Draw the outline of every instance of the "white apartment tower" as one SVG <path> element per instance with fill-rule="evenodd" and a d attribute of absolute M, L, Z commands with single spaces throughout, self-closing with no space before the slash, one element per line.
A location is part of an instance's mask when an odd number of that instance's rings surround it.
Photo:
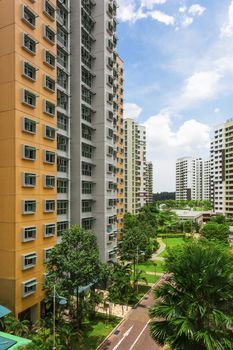
<path fill-rule="evenodd" d="M 147 170 L 146 181 L 147 199 L 148 204 L 153 202 L 153 163 L 149 161 L 147 162 L 146 163 Z"/>
<path fill-rule="evenodd" d="M 71 194 L 70 196 L 71 189 L 70 152 L 70 134 L 71 130 L 70 126 L 71 114 L 70 116 L 71 109 L 70 88 L 71 66 L 70 62 L 71 42 L 70 4 L 70 0 L 57 0 L 56 16 L 57 22 L 57 101 L 57 230 L 58 242 L 60 239 L 61 233 L 70 226 L 70 218 L 71 212 L 70 208 L 71 200 Z"/>
<path fill-rule="evenodd" d="M 134 122 L 134 120 L 128 118 L 124 120 L 125 138 L 125 193 L 126 211 L 132 213 L 137 213 L 141 207 L 145 205 L 147 201 L 147 186 L 146 177 L 147 173 L 146 156 L 146 131 L 145 127 Z"/>
<path fill-rule="evenodd" d="M 188 157 L 185 157 L 177 159 L 176 164 L 176 200 L 194 200 L 211 199 L 208 197 L 209 187 L 209 183 L 208 179 L 209 171 L 208 161 L 204 161 L 200 158 Z M 205 198 L 203 197 L 205 193 Z"/>
<path fill-rule="evenodd" d="M 117 121 L 117 109 L 116 96 L 112 89 L 117 78 L 116 59 L 116 2 L 111 0 L 72 0 L 71 22 L 72 34 L 72 41 L 71 46 L 72 50 L 71 63 L 72 76 L 71 87 L 72 102 L 71 113 L 72 117 L 71 132 L 72 143 L 71 150 L 71 219 L 72 223 L 80 224 L 86 229 L 91 229 L 96 233 L 102 261 L 114 260 L 116 256 L 117 216 L 117 131 L 116 127 Z"/>
<path fill-rule="evenodd" d="M 224 127 L 224 123 L 215 127 L 212 137 L 211 144 L 211 151 L 210 149 L 211 155 L 211 199 L 215 212 L 223 214 L 225 213 L 225 173 L 224 169 L 225 157 L 225 146 Z"/>

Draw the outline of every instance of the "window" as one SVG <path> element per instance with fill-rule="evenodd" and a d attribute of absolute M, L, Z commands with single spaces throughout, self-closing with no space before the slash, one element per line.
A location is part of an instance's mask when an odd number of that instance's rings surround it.
<path fill-rule="evenodd" d="M 44 52 L 44 63 L 50 67 L 53 68 L 55 68 L 55 64 L 56 60 L 54 54 L 53 55 L 50 51 L 46 50 Z"/>
<path fill-rule="evenodd" d="M 55 176 L 49 175 L 44 175 L 44 188 L 54 188 L 55 186 Z"/>
<path fill-rule="evenodd" d="M 52 20 L 55 20 L 55 9 L 51 2 L 49 0 L 45 0 L 44 3 L 44 14 Z"/>
<path fill-rule="evenodd" d="M 34 200 L 23 200 L 23 211 L 22 209 L 23 214 L 32 214 L 36 213 L 36 201 Z"/>
<path fill-rule="evenodd" d="M 55 42 L 55 33 L 52 28 L 47 25 L 44 25 L 44 37 L 49 43 L 53 45 Z"/>
<path fill-rule="evenodd" d="M 91 141 L 92 139 L 92 129 L 84 124 L 82 124 L 82 137 Z"/>
<path fill-rule="evenodd" d="M 57 135 L 57 148 L 62 151 L 67 152 L 68 146 L 68 141 L 67 137 L 66 137 L 62 135 Z"/>
<path fill-rule="evenodd" d="M 44 133 L 44 137 L 51 140 L 55 140 L 56 131 L 55 128 L 51 127 L 47 125 L 45 125 Z"/>
<path fill-rule="evenodd" d="M 44 113 L 45 113 L 51 116 L 55 116 L 55 104 L 47 100 L 45 100 Z"/>
<path fill-rule="evenodd" d="M 35 81 L 36 79 L 36 73 L 37 69 L 32 65 L 29 62 L 23 61 L 23 73 L 22 73 L 24 77 L 28 78 L 30 80 Z"/>
<path fill-rule="evenodd" d="M 85 212 L 91 212 L 92 208 L 92 203 L 91 201 L 83 200 L 82 203 L 82 210 L 83 214 Z"/>
<path fill-rule="evenodd" d="M 34 55 L 36 52 L 36 46 L 37 42 L 28 35 L 29 34 L 23 33 L 23 48 L 30 53 Z"/>
<path fill-rule="evenodd" d="M 68 130 L 68 117 L 65 115 L 59 112 L 57 114 L 57 120 L 58 128 L 59 128 L 66 131 Z"/>
<path fill-rule="evenodd" d="M 82 143 L 82 155 L 83 157 L 92 158 L 93 152 L 93 147 L 89 145 L 85 144 Z"/>
<path fill-rule="evenodd" d="M 44 161 L 45 163 L 54 164 L 55 162 L 56 155 L 55 152 L 45 150 L 44 152 L 45 158 L 44 156 Z"/>
<path fill-rule="evenodd" d="M 92 103 L 92 92 L 86 88 L 87 87 L 82 86 L 82 100 L 87 103 L 91 105 Z"/>
<path fill-rule="evenodd" d="M 64 200 L 58 200 L 57 203 L 57 214 L 59 215 L 63 215 L 68 214 L 68 201 Z"/>
<path fill-rule="evenodd" d="M 67 48 L 68 44 L 68 33 L 65 31 L 58 25 L 57 28 L 57 39 L 59 43 L 63 46 Z"/>
<path fill-rule="evenodd" d="M 54 212 L 55 210 L 55 200 L 45 200 L 44 203 L 44 212 L 49 213 Z"/>
<path fill-rule="evenodd" d="M 92 165 L 87 163 L 84 163 L 83 161 L 82 166 L 82 175 L 87 176 L 92 176 Z"/>
<path fill-rule="evenodd" d="M 24 22 L 32 28 L 34 29 L 36 25 L 36 16 L 35 14 L 28 6 L 22 5 L 23 14 L 22 19 Z"/>
<path fill-rule="evenodd" d="M 57 225 L 57 235 L 58 237 L 62 235 L 62 233 L 68 229 L 69 228 L 69 224 L 68 221 L 61 221 L 63 222 L 58 222 Z"/>
<path fill-rule="evenodd" d="M 36 181 L 37 175 L 33 173 L 23 173 L 23 187 L 35 187 L 36 185 Z"/>
<path fill-rule="evenodd" d="M 92 183 L 90 182 L 84 182 L 83 180 L 82 185 L 82 194 L 91 194 L 92 192 Z"/>
<path fill-rule="evenodd" d="M 68 87 L 68 76 L 62 69 L 58 68 L 57 69 L 57 82 L 62 88 L 67 89 Z"/>
<path fill-rule="evenodd" d="M 57 106 L 65 110 L 69 109 L 68 108 L 68 95 L 63 92 L 59 90 L 57 90 Z"/>
<path fill-rule="evenodd" d="M 44 80 L 44 87 L 48 90 L 52 92 L 55 92 L 55 80 L 49 76 L 47 75 L 45 75 L 44 78 L 45 82 Z"/>
<path fill-rule="evenodd" d="M 23 159 L 28 160 L 32 160 L 32 161 L 36 160 L 36 148 L 31 146 L 25 145 L 23 145 Z"/>
<path fill-rule="evenodd" d="M 68 160 L 67 158 L 59 157 L 57 159 L 57 170 L 60 172 L 64 172 L 65 174 L 68 170 Z"/>
<path fill-rule="evenodd" d="M 82 118 L 88 122 L 91 123 L 92 121 L 92 113 L 93 113 L 91 109 L 86 106 L 82 104 Z"/>
<path fill-rule="evenodd" d="M 64 194 L 68 192 L 68 180 L 66 179 L 58 179 L 57 182 L 57 191 L 58 193 L 62 193 Z"/>
<path fill-rule="evenodd" d="M 54 224 L 45 224 L 44 227 L 44 237 L 50 237 L 55 235 L 56 231 L 56 225 Z"/>
<path fill-rule="evenodd" d="M 63 26 L 67 27 L 68 21 L 68 13 L 63 7 L 59 6 L 57 6 L 57 19 L 60 23 Z M 64 2 L 63 3 L 64 5 Z"/>
<path fill-rule="evenodd" d="M 23 89 L 23 98 L 22 102 L 28 106 L 32 108 L 35 108 L 36 106 L 36 96 L 33 92 Z"/>
<path fill-rule="evenodd" d="M 36 292 L 36 288 L 37 284 L 36 278 L 32 279 L 23 283 L 22 284 L 22 297 L 24 298 L 30 295 L 35 293 Z"/>
<path fill-rule="evenodd" d="M 93 227 L 93 218 L 88 219 L 90 218 L 86 219 L 82 219 L 82 228 L 86 230 L 91 230 Z"/>
<path fill-rule="evenodd" d="M 29 253 L 31 254 L 23 255 L 22 258 L 22 269 L 24 270 L 34 267 L 36 264 L 36 257 L 37 259 L 36 253 Z"/>
<path fill-rule="evenodd" d="M 23 242 L 27 242 L 32 241 L 36 239 L 36 227 L 34 226 L 30 226 L 32 227 L 24 227 L 22 230 L 22 240 Z"/>
<path fill-rule="evenodd" d="M 27 117 L 23 117 L 23 126 L 22 130 L 25 132 L 33 134 L 37 133 L 36 132 L 36 123 L 37 125 L 36 121 L 33 120 Z"/>
<path fill-rule="evenodd" d="M 44 249 L 44 263 L 48 262 L 49 256 L 52 250 L 52 246 L 51 248 L 48 248 Z"/>
<path fill-rule="evenodd" d="M 68 60 L 68 54 L 63 50 L 59 48 L 57 50 L 57 61 L 62 67 L 67 68 Z"/>

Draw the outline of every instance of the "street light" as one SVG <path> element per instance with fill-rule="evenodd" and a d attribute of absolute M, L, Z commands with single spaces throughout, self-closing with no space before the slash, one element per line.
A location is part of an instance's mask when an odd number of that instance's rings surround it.
<path fill-rule="evenodd" d="M 59 300 L 59 305 L 66 305 L 67 303 L 67 299 L 63 297 L 60 296 L 56 291 L 56 285 L 54 285 L 53 288 L 53 348 L 51 349 L 56 350 L 56 296 Z"/>

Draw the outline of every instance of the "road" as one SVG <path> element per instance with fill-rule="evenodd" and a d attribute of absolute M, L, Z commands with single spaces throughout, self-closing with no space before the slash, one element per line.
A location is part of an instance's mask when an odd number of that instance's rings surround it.
<path fill-rule="evenodd" d="M 148 323 L 149 323 L 148 308 L 155 303 L 154 302 L 151 291 L 149 292 L 139 304 L 136 308 L 132 309 L 127 317 L 115 331 L 97 350 L 162 350 L 162 348 L 155 343 L 150 336 L 149 332 Z"/>

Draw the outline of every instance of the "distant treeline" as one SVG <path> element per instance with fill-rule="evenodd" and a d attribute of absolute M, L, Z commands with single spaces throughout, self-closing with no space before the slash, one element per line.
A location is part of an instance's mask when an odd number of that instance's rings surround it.
<path fill-rule="evenodd" d="M 153 194 L 153 200 L 156 201 L 171 200 L 175 200 L 175 192 L 160 192 L 162 193 L 157 193 Z"/>

